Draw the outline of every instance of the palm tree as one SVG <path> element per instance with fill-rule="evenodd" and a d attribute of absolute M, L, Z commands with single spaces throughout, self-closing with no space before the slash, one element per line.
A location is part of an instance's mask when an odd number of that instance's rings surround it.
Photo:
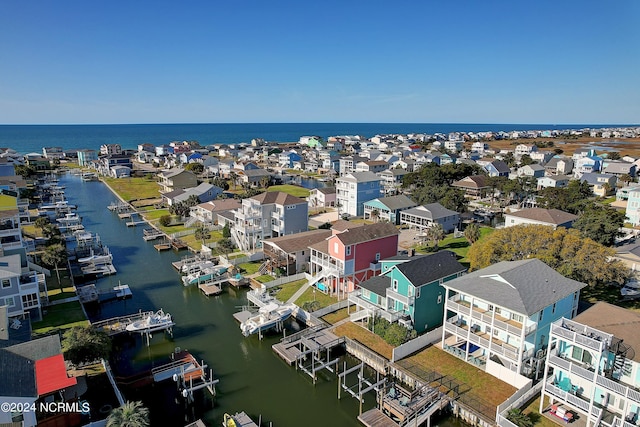
<path fill-rule="evenodd" d="M 427 229 L 427 233 L 429 240 L 430 240 L 435 243 L 434 244 L 435 249 L 439 248 L 438 247 L 439 241 L 440 241 L 444 238 L 445 234 L 445 232 L 441 224 L 437 223 L 435 223 Z"/>
<path fill-rule="evenodd" d="M 480 235 L 480 229 L 477 223 L 471 223 L 465 228 L 464 232 L 464 236 L 470 244 L 474 244 L 479 239 Z"/>
<path fill-rule="evenodd" d="M 143 406 L 142 402 L 138 401 L 132 402 L 128 401 L 120 407 L 113 410 L 107 419 L 106 427 L 146 427 L 150 425 L 149 420 L 149 409 Z"/>
<path fill-rule="evenodd" d="M 233 184 L 234 188 L 234 190 L 236 189 L 238 177 L 237 173 L 236 173 L 232 171 L 232 172 L 229 173 L 229 177 L 231 180 Z"/>
<path fill-rule="evenodd" d="M 196 228 L 195 233 L 195 238 L 202 241 L 202 245 L 204 246 L 205 242 L 207 239 L 211 238 L 211 234 L 209 230 L 203 225 L 201 224 Z"/>

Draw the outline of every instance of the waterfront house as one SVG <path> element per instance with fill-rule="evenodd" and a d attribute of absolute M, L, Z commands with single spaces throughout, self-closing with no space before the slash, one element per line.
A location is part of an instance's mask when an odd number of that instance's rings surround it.
<path fill-rule="evenodd" d="M 309 207 L 312 208 L 331 207 L 335 206 L 336 202 L 336 187 L 323 187 L 319 188 L 311 189 L 308 198 Z"/>
<path fill-rule="evenodd" d="M 447 351 L 487 372 L 519 388 L 530 382 L 528 377 L 542 373 L 544 358 L 552 323 L 561 318 L 573 318 L 577 312 L 580 291 L 586 284 L 564 277 L 537 258 L 517 261 L 503 261 L 442 284 L 446 290 L 442 348 Z"/>
<path fill-rule="evenodd" d="M 186 202 L 190 197 L 195 196 L 198 198 L 199 203 L 209 202 L 217 198 L 223 191 L 223 189 L 214 185 L 204 182 L 195 187 L 182 189 L 178 189 L 162 194 L 162 198 L 163 202 L 170 206 L 177 203 Z"/>
<path fill-rule="evenodd" d="M 400 224 L 400 212 L 401 212 L 416 206 L 418 205 L 405 195 L 398 195 L 394 196 L 391 196 L 373 199 L 364 203 L 364 219 L 374 219 L 372 215 L 373 211 L 377 211 L 377 220 L 387 221 L 396 225 Z"/>
<path fill-rule="evenodd" d="M 355 156 L 341 156 L 339 160 L 339 175 L 342 176 L 346 174 L 351 173 L 355 171 L 356 164 L 359 162 L 365 162 L 371 160 L 367 157 Z"/>
<path fill-rule="evenodd" d="M 399 232 L 393 224 L 387 223 L 382 223 L 359 225 L 346 221 L 339 221 L 332 227 L 332 235 L 328 238 L 311 246 L 310 272 L 314 277 L 311 284 L 316 286 L 321 291 L 344 296 L 355 289 L 362 282 L 380 273 L 381 266 L 379 261 L 397 254 Z"/>
<path fill-rule="evenodd" d="M 161 193 L 169 192 L 175 190 L 189 188 L 197 186 L 197 177 L 193 172 L 180 168 L 175 168 L 173 169 L 165 170 L 158 172 L 158 182 L 161 187 Z"/>
<path fill-rule="evenodd" d="M 309 270 L 309 263 L 311 256 L 310 246 L 325 240 L 332 235 L 332 231 L 325 229 L 318 229 L 263 240 L 263 251 L 267 261 L 264 265 L 264 271 L 274 272 L 279 268 L 284 270 L 284 274 L 289 275 L 307 271 Z"/>
<path fill-rule="evenodd" d="M 352 172 L 340 177 L 336 179 L 337 203 L 340 207 L 339 213 L 343 214 L 345 213 L 354 216 L 362 216 L 364 212 L 364 202 L 380 197 L 381 193 L 380 186 L 380 177 L 371 172 Z"/>
<path fill-rule="evenodd" d="M 17 253 L 9 254 L 5 253 L 0 259 L 0 304 L 7 307 L 8 316 L 13 317 L 21 317 L 26 316 L 35 321 L 42 319 L 40 295 L 40 286 L 46 288 L 44 275 L 33 271 L 23 270 L 21 253 Z M 24 252 L 22 248 L 19 252 Z"/>
<path fill-rule="evenodd" d="M 199 221 L 205 224 L 218 224 L 218 214 L 235 210 L 241 208 L 241 201 L 237 199 L 221 199 L 219 200 L 214 200 L 199 204 L 190 208 L 190 217 L 196 219 L 193 221 Z"/>
<path fill-rule="evenodd" d="M 467 269 L 457 261 L 455 254 L 449 251 L 441 251 L 431 255 L 409 256 L 395 256 L 381 261 L 382 273 L 359 284 L 360 289 L 349 294 L 349 303 L 357 306 L 360 310 L 350 316 L 353 322 L 367 317 L 379 316 L 391 322 L 397 321 L 419 333 L 434 329 L 442 325 L 444 309 L 444 297 L 445 291 L 441 284 L 461 276 Z"/>
<path fill-rule="evenodd" d="M 37 171 L 48 171 L 51 167 L 50 160 L 37 153 L 32 153 L 34 154 L 29 154 L 25 155 L 25 164 L 32 167 Z"/>
<path fill-rule="evenodd" d="M 585 173 L 581 175 L 580 180 L 582 182 L 587 182 L 591 189 L 594 194 L 601 197 L 606 197 L 615 190 L 616 185 L 617 181 L 617 177 L 611 174 L 601 173 Z"/>
<path fill-rule="evenodd" d="M 437 202 L 404 210 L 400 214 L 399 223 L 402 225 L 407 225 L 412 228 L 423 230 L 436 224 L 440 224 L 446 233 L 452 232 L 460 224 L 460 216 L 458 212 L 448 209 Z"/>
<path fill-rule="evenodd" d="M 520 158 L 524 155 L 529 155 L 529 157 L 532 153 L 537 151 L 537 146 L 532 144 L 533 145 L 520 144 L 518 145 L 517 145 L 514 151 L 514 155 L 516 158 Z"/>
<path fill-rule="evenodd" d="M 474 199 L 479 199 L 485 197 L 486 193 L 491 187 L 487 182 L 487 177 L 484 175 L 472 175 L 474 176 L 469 176 L 457 181 L 452 184 L 453 187 L 458 188 L 464 190 L 466 197 Z"/>
<path fill-rule="evenodd" d="M 603 302 L 598 302 L 571 320 L 567 318 L 558 319 L 551 326 L 547 349 L 546 366 L 540 403 L 541 414 L 547 397 L 552 409 L 556 408 L 555 415 L 570 413 L 571 418 L 578 418 L 588 427 L 600 425 L 634 427 L 639 423 L 640 409 L 639 375 L 640 371 L 640 337 L 637 329 L 640 322 L 640 313 Z"/>
<path fill-rule="evenodd" d="M 127 166 L 121 165 L 117 165 L 109 168 L 109 176 L 115 178 L 119 178 L 130 177 L 131 173 L 131 168 Z"/>
<path fill-rule="evenodd" d="M 570 228 L 574 222 L 579 218 L 576 215 L 556 209 L 530 208 L 514 212 L 504 213 L 505 227 L 509 227 L 528 224 L 535 225 L 544 225 L 553 227 L 554 229 L 561 227 Z"/>
<path fill-rule="evenodd" d="M 283 192 L 265 192 L 242 200 L 241 208 L 235 212 L 235 221 L 231 231 L 233 239 L 241 250 L 254 250 L 262 247 L 262 240 L 265 239 L 307 231 L 308 227 L 308 205 L 306 200 Z"/>

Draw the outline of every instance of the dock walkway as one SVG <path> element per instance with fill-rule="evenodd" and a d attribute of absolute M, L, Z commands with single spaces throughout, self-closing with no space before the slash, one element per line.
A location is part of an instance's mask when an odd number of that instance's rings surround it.
<path fill-rule="evenodd" d="M 292 365 L 305 357 L 311 353 L 317 353 L 325 350 L 329 350 L 334 347 L 344 342 L 344 338 L 337 336 L 331 332 L 323 328 L 310 328 L 285 338 L 280 342 L 273 345 L 272 348 L 278 355 L 290 365 Z"/>

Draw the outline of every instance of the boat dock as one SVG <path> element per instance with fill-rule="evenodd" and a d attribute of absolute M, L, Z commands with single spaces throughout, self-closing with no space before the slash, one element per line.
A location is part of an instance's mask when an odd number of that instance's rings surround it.
<path fill-rule="evenodd" d="M 177 251 L 185 249 L 189 248 L 188 247 L 188 245 L 181 240 L 179 239 L 172 239 L 170 244 L 173 249 Z"/>
<path fill-rule="evenodd" d="M 358 416 L 358 420 L 366 427 L 398 427 L 397 423 L 377 408 L 371 409 Z"/>
<path fill-rule="evenodd" d="M 155 240 L 164 236 L 164 233 L 159 230 L 152 228 L 147 228 L 143 230 L 143 238 L 146 242 L 147 241 Z"/>
<path fill-rule="evenodd" d="M 156 244 L 154 244 L 154 248 L 158 251 L 160 252 L 161 251 L 170 250 L 171 248 L 171 243 L 165 239 L 163 242 Z"/>
<path fill-rule="evenodd" d="M 97 290 L 95 284 L 89 284 L 77 288 L 76 291 L 80 302 L 84 304 L 94 302 L 99 302 L 99 303 L 122 299 L 130 298 L 132 297 L 132 293 L 128 285 L 120 285 L 116 286 L 111 290 Z"/>
<path fill-rule="evenodd" d="M 210 283 L 202 283 L 198 285 L 198 288 L 202 291 L 205 296 L 219 295 L 223 292 L 222 288 L 221 283 L 220 281 L 220 284 Z"/>
<path fill-rule="evenodd" d="M 284 338 L 278 343 L 273 345 L 272 348 L 278 355 L 290 365 L 297 363 L 298 367 L 309 374 L 310 376 L 315 377 L 316 372 L 337 362 L 337 359 L 332 361 L 327 360 L 323 362 L 320 358 L 320 353 L 325 352 L 329 355 L 330 350 L 344 342 L 344 338 L 337 336 L 323 327 L 323 326 L 309 328 Z M 312 355 L 312 367 L 306 367 L 301 363 L 308 359 L 308 355 Z"/>
<path fill-rule="evenodd" d="M 126 331 L 126 327 L 134 322 L 141 320 L 153 314 L 153 311 L 148 311 L 146 312 L 141 312 L 130 315 L 121 316 L 96 322 L 91 325 L 95 328 L 101 330 L 105 332 L 109 335 L 115 335 Z"/>
<path fill-rule="evenodd" d="M 195 379 L 200 379 L 202 375 L 202 366 L 191 353 L 184 351 L 185 352 L 173 353 L 172 356 L 172 361 L 166 364 L 153 368 L 151 372 L 154 381 L 158 382 L 170 379 L 176 374 L 184 376 L 185 380 L 189 381 Z"/>
<path fill-rule="evenodd" d="M 178 271 L 182 271 L 182 267 L 185 265 L 189 265 L 207 261 L 214 261 L 213 257 L 208 255 L 198 254 L 199 255 L 185 257 L 178 261 L 172 262 L 172 266 Z"/>

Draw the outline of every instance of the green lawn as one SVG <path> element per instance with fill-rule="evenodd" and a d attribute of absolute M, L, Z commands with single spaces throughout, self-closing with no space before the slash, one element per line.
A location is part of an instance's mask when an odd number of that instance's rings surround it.
<path fill-rule="evenodd" d="M 255 262 L 250 262 L 238 264 L 237 267 L 243 270 L 242 274 L 247 275 L 251 275 L 257 273 L 262 263 L 261 261 L 253 261 Z"/>
<path fill-rule="evenodd" d="M 322 317 L 322 319 L 331 324 L 334 324 L 340 321 L 349 317 L 349 315 L 347 312 L 347 308 L 344 308 L 337 311 L 328 314 Z"/>
<path fill-rule="evenodd" d="M 72 287 L 64 287 L 62 290 L 58 288 L 56 289 L 52 289 L 48 291 L 48 297 L 50 301 L 54 301 L 63 299 L 76 296 L 75 288 L 71 286 Z"/>
<path fill-rule="evenodd" d="M 470 245 L 465 237 L 454 238 L 453 233 L 448 235 L 439 243 L 439 249 L 445 249 L 453 252 L 458 255 L 460 263 L 468 263 L 467 255 Z M 492 233 L 496 229 L 489 227 L 480 227 L 480 239 Z M 417 251 L 429 251 L 433 247 L 429 244 L 424 245 L 417 245 Z"/>
<path fill-rule="evenodd" d="M 310 192 L 308 189 L 295 185 L 284 184 L 286 185 L 276 185 L 269 187 L 267 191 L 271 192 L 275 191 L 279 191 L 287 193 L 292 195 L 298 197 L 304 198 L 309 196 Z"/>
<path fill-rule="evenodd" d="M 264 275 L 258 276 L 253 279 L 261 283 L 267 283 L 271 281 L 276 280 L 270 275 L 266 274 Z"/>
<path fill-rule="evenodd" d="M 158 184 L 155 180 L 150 180 L 146 178 L 139 178 L 135 177 L 127 178 L 112 178 L 104 177 L 103 181 L 124 200 L 128 201 L 136 199 L 160 198 L 160 188 Z"/>
<path fill-rule="evenodd" d="M 337 298 L 324 293 L 319 291 L 315 287 L 311 287 L 304 292 L 295 302 L 298 306 L 302 307 L 305 302 L 318 301 L 320 305 L 320 308 L 323 308 L 338 302 Z"/>
<path fill-rule="evenodd" d="M 159 209 L 155 210 L 152 210 L 143 212 L 142 214 L 145 219 L 149 221 L 157 220 L 161 217 L 166 215 L 170 215 L 169 210 L 167 209 Z"/>
<path fill-rule="evenodd" d="M 278 300 L 283 301 L 288 301 L 290 297 L 302 287 L 308 281 L 305 279 L 301 279 L 299 280 L 284 284 L 278 288 L 276 295 L 275 295 Z"/>
<path fill-rule="evenodd" d="M 86 319 L 80 303 L 75 301 L 71 302 L 47 307 L 47 314 L 43 316 L 43 320 L 40 322 L 34 322 L 32 326 L 34 334 L 42 334 L 57 330 L 61 330 L 70 328 L 74 326 L 85 326 L 90 323 Z"/>

